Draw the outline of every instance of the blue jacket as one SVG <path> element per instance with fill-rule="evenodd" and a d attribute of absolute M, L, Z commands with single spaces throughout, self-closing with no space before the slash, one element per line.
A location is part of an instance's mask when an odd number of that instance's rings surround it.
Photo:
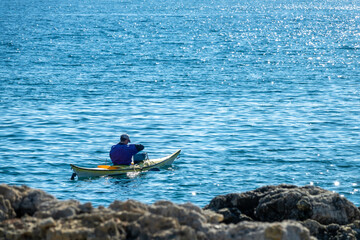
<path fill-rule="evenodd" d="M 111 159 L 114 165 L 130 165 L 131 163 L 132 156 L 144 149 L 144 146 L 140 144 L 123 144 L 119 143 L 119 144 L 112 146 L 112 147 L 109 154 Z"/>

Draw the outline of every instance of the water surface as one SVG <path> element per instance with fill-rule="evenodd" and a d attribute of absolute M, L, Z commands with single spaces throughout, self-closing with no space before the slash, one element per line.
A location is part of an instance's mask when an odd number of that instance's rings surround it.
<path fill-rule="evenodd" d="M 0 4 L 0 176 L 0 183 L 27 185 L 47 191 L 60 199 L 74 199 L 99 205 L 107 205 L 115 200 L 135 199 L 149 204 L 164 198 L 178 203 L 191 202 L 203 207 L 216 195 L 251 190 L 264 185 L 286 183 L 301 186 L 311 184 L 340 193 L 359 206 L 360 106 L 360 1 L 354 1 L 233 1 L 188 0 L 172 1 L 119 1 L 111 0 L 39 1 L 2 0 Z M 70 163 L 86 167 L 109 163 L 108 151 L 125 131 L 135 143 L 143 143 L 151 158 L 162 157 L 182 148 L 181 157 L 170 168 L 135 176 L 71 181 Z"/>

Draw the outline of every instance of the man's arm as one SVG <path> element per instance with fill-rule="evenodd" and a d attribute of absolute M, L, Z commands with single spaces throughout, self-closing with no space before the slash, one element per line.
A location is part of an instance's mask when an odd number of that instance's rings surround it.
<path fill-rule="evenodd" d="M 141 144 L 135 144 L 135 146 L 138 152 L 143 150 L 144 148 L 145 147 Z"/>

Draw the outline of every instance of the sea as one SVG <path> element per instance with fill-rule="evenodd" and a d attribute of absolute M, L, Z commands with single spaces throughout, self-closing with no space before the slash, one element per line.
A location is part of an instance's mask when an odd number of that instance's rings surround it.
<path fill-rule="evenodd" d="M 202 208 L 218 195 L 245 192 L 267 185 L 290 184 L 299 186 L 314 185 L 340 194 L 359 207 L 360 199 L 360 0 L 354 0 L 138 0 L 0 0 L 0 184 L 25 185 L 48 192 L 61 200 L 75 199 L 83 203 L 90 202 L 95 206 L 107 206 L 115 200 L 124 201 L 131 199 L 148 204 L 161 200 L 168 200 L 178 204 L 190 202 Z M 117 144 L 122 133 L 128 133 L 133 143 L 143 144 L 150 158 L 161 158 L 181 149 L 181 156 L 170 166 L 156 171 L 112 177 L 71 180 L 72 171 L 70 164 L 86 167 L 110 164 L 109 151 L 112 145 Z"/>

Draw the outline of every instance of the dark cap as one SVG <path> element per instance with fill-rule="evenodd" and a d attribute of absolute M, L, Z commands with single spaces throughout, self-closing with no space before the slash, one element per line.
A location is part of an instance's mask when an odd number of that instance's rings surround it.
<path fill-rule="evenodd" d="M 128 140 L 130 142 L 131 142 L 130 139 L 129 135 L 127 134 L 122 134 L 120 137 L 120 141 L 123 142 L 123 141 Z"/>

